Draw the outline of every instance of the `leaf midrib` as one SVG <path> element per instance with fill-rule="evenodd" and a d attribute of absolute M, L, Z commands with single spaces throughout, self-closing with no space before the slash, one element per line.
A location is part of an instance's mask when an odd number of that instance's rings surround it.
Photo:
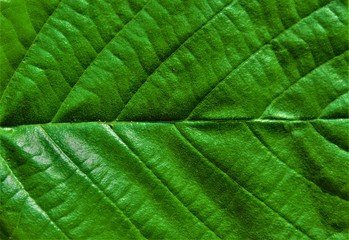
<path fill-rule="evenodd" d="M 312 122 L 337 121 L 345 121 L 349 119 L 349 118 L 313 118 L 291 119 L 283 119 L 253 118 L 241 118 L 227 119 L 221 118 L 223 119 L 204 119 L 188 120 L 184 119 L 172 120 L 139 120 L 131 121 L 133 120 L 125 121 L 121 120 L 113 121 L 93 121 L 71 122 L 55 122 L 41 123 L 37 123 L 14 125 L 0 125 L 0 129 L 30 126 L 34 126 L 57 125 L 67 125 L 90 124 L 106 124 L 108 125 L 120 123 L 121 124 L 169 124 L 186 123 L 191 124 L 195 123 L 196 124 L 210 124 L 214 123 L 218 124 L 225 123 L 246 123 L 250 122 L 263 123 L 285 123 L 289 122 L 293 123 Z"/>

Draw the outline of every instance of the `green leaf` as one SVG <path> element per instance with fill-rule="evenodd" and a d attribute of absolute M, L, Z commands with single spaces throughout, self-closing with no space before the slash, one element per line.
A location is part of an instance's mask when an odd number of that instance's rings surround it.
<path fill-rule="evenodd" d="M 285 1 L 255 0 L 185 1 L 161 0 L 90 0 L 78 1 L 0 0 L 0 94 L 0 239 L 268 239 L 347 239 L 349 235 L 349 124 L 348 63 L 349 59 L 348 2 L 337 0 Z"/>

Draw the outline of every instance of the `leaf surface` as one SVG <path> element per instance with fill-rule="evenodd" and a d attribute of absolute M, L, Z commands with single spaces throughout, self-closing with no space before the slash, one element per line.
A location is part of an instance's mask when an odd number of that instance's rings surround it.
<path fill-rule="evenodd" d="M 255 0 L 185 1 L 128 0 L 74 1 L 0 0 L 1 17 L 0 34 L 1 93 L 0 106 L 0 239 L 287 239 L 347 239 L 349 232 L 349 201 L 348 63 L 349 59 L 348 10 L 347 2 L 338 0 L 284 1 Z"/>

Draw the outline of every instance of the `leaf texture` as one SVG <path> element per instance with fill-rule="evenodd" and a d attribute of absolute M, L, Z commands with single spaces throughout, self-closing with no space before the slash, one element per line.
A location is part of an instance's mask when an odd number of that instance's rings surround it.
<path fill-rule="evenodd" d="M 130 0 L 73 1 L 3 0 L 0 4 L 0 95 L 0 239 L 320 239 L 347 239 L 349 235 L 349 125 L 348 63 L 349 59 L 348 2 L 337 0 L 285 1 L 255 0 L 184 1 Z"/>

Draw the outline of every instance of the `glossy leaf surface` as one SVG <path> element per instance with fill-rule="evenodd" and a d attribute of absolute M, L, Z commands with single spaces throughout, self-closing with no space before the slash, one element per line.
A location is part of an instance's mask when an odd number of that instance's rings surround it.
<path fill-rule="evenodd" d="M 256 0 L 186 1 L 126 0 L 74 1 L 1 0 L 0 39 L 1 92 L 0 109 L 0 239 L 304 239 L 347 239 L 349 232 L 349 162 L 348 115 L 349 111 L 348 76 L 348 2 L 339 0 L 285 1 Z"/>

